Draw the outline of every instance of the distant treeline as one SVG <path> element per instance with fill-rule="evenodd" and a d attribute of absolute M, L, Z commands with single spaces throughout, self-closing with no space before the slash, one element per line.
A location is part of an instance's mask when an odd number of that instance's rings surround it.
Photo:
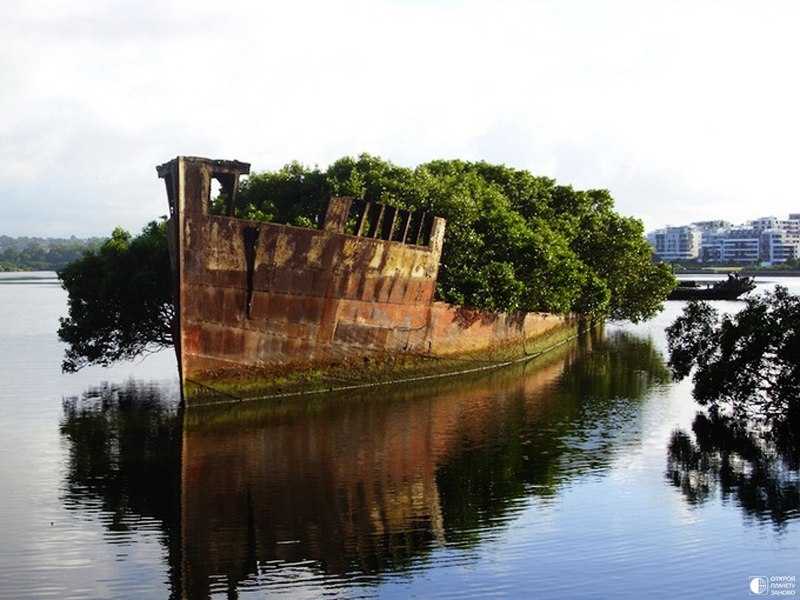
<path fill-rule="evenodd" d="M 79 239 L 75 237 L 65 238 L 11 237 L 0 234 L 0 272 L 7 271 L 56 271 L 61 269 L 69 263 L 82 257 L 87 250 L 98 248 L 103 243 L 104 238 Z"/>

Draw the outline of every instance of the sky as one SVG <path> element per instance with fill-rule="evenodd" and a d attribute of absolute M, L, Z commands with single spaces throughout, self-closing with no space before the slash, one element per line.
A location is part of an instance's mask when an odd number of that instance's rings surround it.
<path fill-rule="evenodd" d="M 800 194 L 795 181 L 800 162 L 800 3 L 795 0 L 314 0 L 10 0 L 0 5 L 0 235 L 58 237 L 108 236 L 117 225 L 135 233 L 167 211 L 166 193 L 154 167 L 181 155 L 246 161 L 255 172 L 277 169 L 293 161 L 324 169 L 340 157 L 370 153 L 400 166 L 412 167 L 436 159 L 484 160 L 546 176 L 577 189 L 609 189 L 618 213 L 643 220 L 646 230 L 720 218 L 739 223 L 760 217 L 800 213 Z"/>

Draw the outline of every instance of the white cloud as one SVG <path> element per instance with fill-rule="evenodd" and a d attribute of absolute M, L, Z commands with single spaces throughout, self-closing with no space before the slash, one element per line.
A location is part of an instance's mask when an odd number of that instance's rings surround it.
<path fill-rule="evenodd" d="M 5 4 L 0 10 L 0 162 L 1 234 L 105 235 L 117 224 L 133 230 L 166 211 L 166 200 L 153 166 L 182 153 L 250 161 L 256 170 L 273 169 L 293 160 L 323 166 L 341 156 L 366 151 L 409 167 L 434 158 L 486 159 L 557 178 L 560 183 L 611 189 L 620 213 L 641 217 L 649 227 L 699 218 L 745 219 L 800 210 L 792 176 L 798 157 L 800 90 L 795 82 L 800 40 L 793 34 L 800 22 L 800 5 L 790 0 L 643 3 L 632 0 L 456 0 L 444 1 L 368 0 L 216 3 L 208 1 L 136 2 L 85 0 L 81 3 L 48 0 Z"/>

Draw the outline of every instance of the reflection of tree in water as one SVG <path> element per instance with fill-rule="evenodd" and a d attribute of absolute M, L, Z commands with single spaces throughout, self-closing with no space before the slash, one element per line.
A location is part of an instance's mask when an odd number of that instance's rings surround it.
<path fill-rule="evenodd" d="M 693 425 L 694 441 L 683 431 L 674 432 L 668 454 L 667 478 L 694 504 L 702 503 L 718 489 L 723 501 L 735 500 L 749 517 L 771 522 L 780 530 L 787 521 L 798 518 L 800 490 L 800 418 L 800 298 L 779 285 L 774 290 L 746 298 L 740 310 L 722 314 L 708 302 L 690 301 L 675 322 L 666 329 L 670 357 L 669 364 L 676 379 L 692 376 L 694 399 L 707 409 L 707 414 L 698 414 Z"/>
<path fill-rule="evenodd" d="M 280 585 L 305 570 L 323 578 L 359 573 L 365 586 L 382 573 L 404 571 L 440 544 L 473 545 L 483 541 L 488 530 L 511 520 L 518 506 L 531 496 L 552 497 L 571 479 L 607 469 L 621 445 L 639 443 L 640 401 L 651 387 L 669 380 L 662 359 L 647 340 L 619 334 L 592 336 L 530 364 L 460 381 L 448 380 L 361 396 L 220 407 L 219 411 L 188 411 L 182 424 L 175 405 L 161 400 L 158 389 L 132 385 L 118 389 L 105 388 L 91 398 L 66 402 L 62 433 L 70 443 L 70 461 L 63 502 L 74 509 L 97 512 L 108 528 L 129 527 L 135 532 L 140 519 L 155 519 L 162 528 L 168 555 L 173 596 L 203 597 L 226 588 L 233 597 L 240 585 Z"/>
<path fill-rule="evenodd" d="M 66 399 L 60 431 L 69 443 L 69 460 L 62 500 L 67 509 L 90 511 L 97 514 L 105 527 L 114 532 L 116 541 L 126 540 L 117 534 L 131 532 L 131 537 L 140 526 L 153 526 L 144 522 L 150 519 L 158 520 L 163 535 L 162 539 L 170 554 L 180 550 L 180 480 L 181 422 L 176 400 L 166 398 L 162 389 L 157 386 L 130 381 L 123 386 L 106 385 L 89 391 L 81 398 Z"/>
<path fill-rule="evenodd" d="M 701 413 L 697 415 L 693 424 L 694 440 L 684 431 L 674 431 L 669 445 L 666 476 L 672 484 L 680 489 L 689 503 L 699 505 L 710 499 L 718 491 L 723 501 L 735 500 L 746 514 L 760 521 L 770 521 L 780 530 L 788 521 L 800 518 L 800 452 L 792 436 L 771 436 L 762 431 L 757 431 L 749 423 L 718 414 L 707 416 Z"/>
<path fill-rule="evenodd" d="M 638 441 L 641 431 L 638 425 L 641 401 L 653 386 L 667 384 L 670 376 L 663 359 L 649 340 L 619 332 L 606 337 L 592 336 L 576 360 L 569 362 L 557 383 L 547 393 L 545 414 L 526 414 L 526 398 L 521 395 L 516 404 L 517 418 L 506 418 L 500 423 L 488 422 L 485 427 L 498 429 L 488 436 L 495 444 L 466 450 L 437 470 L 437 483 L 441 495 L 445 529 L 462 532 L 466 540 L 477 536 L 481 526 L 496 525 L 512 518 L 513 507 L 523 498 L 533 495 L 545 498 L 555 496 L 562 485 L 570 480 L 608 469 L 617 450 Z"/>

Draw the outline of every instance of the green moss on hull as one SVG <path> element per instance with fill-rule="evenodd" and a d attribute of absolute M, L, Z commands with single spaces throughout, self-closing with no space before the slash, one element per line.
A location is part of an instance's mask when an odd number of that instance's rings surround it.
<path fill-rule="evenodd" d="M 239 402 L 249 400 L 263 400 L 311 394 L 331 393 L 375 386 L 431 380 L 499 368 L 518 362 L 528 361 L 563 345 L 596 325 L 582 320 L 574 320 L 537 338 L 494 348 L 490 350 L 441 358 L 405 354 L 395 355 L 379 361 L 368 360 L 332 365 L 326 368 L 288 370 L 277 367 L 239 367 L 203 374 L 202 381 L 187 381 L 184 390 L 185 401 L 188 406 Z"/>
<path fill-rule="evenodd" d="M 481 385 L 502 386 L 515 385 L 537 372 L 546 373 L 553 365 L 562 364 L 582 348 L 590 347 L 594 343 L 595 331 L 584 331 L 556 340 L 541 353 L 510 363 L 500 363 L 491 368 L 438 375 L 427 378 L 420 377 L 401 381 L 389 381 L 382 384 L 364 384 L 359 386 L 334 388 L 330 391 L 298 393 L 247 398 L 235 402 L 219 401 L 213 403 L 195 404 L 183 414 L 185 431 L 191 432 L 195 427 L 227 427 L 238 428 L 245 424 L 251 425 L 281 419 L 322 414 L 355 403 L 388 402 L 392 404 L 444 395 L 459 395 L 461 389 L 466 396 Z"/>

